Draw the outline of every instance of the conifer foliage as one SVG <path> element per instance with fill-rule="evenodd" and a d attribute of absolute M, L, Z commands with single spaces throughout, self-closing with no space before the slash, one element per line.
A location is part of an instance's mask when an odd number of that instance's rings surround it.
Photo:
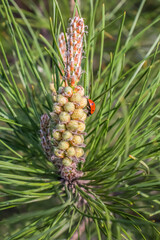
<path fill-rule="evenodd" d="M 54 240 L 58 239 L 119 240 L 130 239 L 159 240 L 160 236 L 159 214 L 160 196 L 159 185 L 160 179 L 159 156 L 160 150 L 159 113 L 160 105 L 159 82 L 160 78 L 159 59 L 159 40 L 158 29 L 160 18 L 156 16 L 156 12 L 152 11 L 152 16 L 148 15 L 147 1 L 124 1 L 107 3 L 107 12 L 100 0 L 93 1 L 89 0 L 84 1 L 86 9 L 80 8 L 76 0 L 73 16 L 69 16 L 68 1 L 48 1 L 48 8 L 44 5 L 44 1 L 27 1 L 27 9 L 20 8 L 14 0 L 1 0 L 0 7 L 0 28 L 1 32 L 0 41 L 0 172 L 0 201 L 1 219 L 0 230 L 2 239 Z M 90 110 L 88 106 L 90 98 L 96 103 L 96 109 L 93 115 L 87 116 Z M 124 2 L 129 15 L 124 12 Z M 143 20 L 150 19 L 147 23 Z"/>

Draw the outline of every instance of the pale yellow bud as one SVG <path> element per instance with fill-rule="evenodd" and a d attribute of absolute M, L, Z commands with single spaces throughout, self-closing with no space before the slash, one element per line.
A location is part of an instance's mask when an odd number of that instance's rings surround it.
<path fill-rule="evenodd" d="M 82 135 L 80 135 L 81 138 L 84 143 L 84 136 Z"/>
<path fill-rule="evenodd" d="M 82 122 L 78 122 L 78 127 L 77 131 L 79 132 L 83 132 L 85 129 L 85 124 Z"/>
<path fill-rule="evenodd" d="M 58 114 L 61 113 L 62 109 L 62 107 L 61 107 L 55 103 L 53 106 L 53 111 Z"/>
<path fill-rule="evenodd" d="M 60 94 L 62 94 L 64 91 L 64 87 L 59 87 L 58 92 Z"/>
<path fill-rule="evenodd" d="M 62 95 L 60 94 L 58 95 L 57 96 L 57 101 L 60 106 L 61 106 L 65 105 L 68 101 L 68 99 Z"/>
<path fill-rule="evenodd" d="M 66 129 L 64 124 L 57 124 L 56 127 L 57 130 L 61 132 L 64 132 Z"/>
<path fill-rule="evenodd" d="M 84 140 L 83 136 L 75 135 L 74 134 L 72 141 L 70 142 L 74 145 L 79 145 L 83 144 Z"/>
<path fill-rule="evenodd" d="M 50 83 L 50 88 L 54 95 L 57 95 L 56 90 L 54 84 L 55 83 Z"/>
<path fill-rule="evenodd" d="M 77 92 L 82 96 L 84 96 L 84 88 L 81 86 L 76 86 L 75 89 L 76 93 Z"/>
<path fill-rule="evenodd" d="M 64 152 L 57 148 L 54 148 L 54 152 L 55 156 L 57 156 L 59 158 L 64 158 Z"/>
<path fill-rule="evenodd" d="M 70 117 L 69 113 L 65 112 L 61 112 L 59 116 L 60 121 L 66 123 L 68 123 L 70 121 Z"/>
<path fill-rule="evenodd" d="M 64 105 L 64 110 L 67 112 L 74 112 L 75 108 L 75 106 L 73 102 L 69 102 Z"/>
<path fill-rule="evenodd" d="M 84 112 L 83 109 L 75 109 L 75 110 L 71 116 L 72 119 L 75 120 L 81 120 L 83 116 Z"/>
<path fill-rule="evenodd" d="M 70 166 L 72 164 L 72 160 L 66 157 L 65 157 L 62 162 L 63 165 L 66 166 Z"/>
<path fill-rule="evenodd" d="M 85 121 L 87 117 L 87 114 L 84 112 L 82 116 L 81 121 Z"/>
<path fill-rule="evenodd" d="M 55 95 L 52 96 L 54 102 L 56 102 L 56 98 L 57 99 Z"/>
<path fill-rule="evenodd" d="M 76 131 L 78 127 L 78 122 L 75 120 L 71 120 L 67 125 L 67 129 L 71 131 Z"/>
<path fill-rule="evenodd" d="M 62 140 L 61 139 L 61 133 L 57 131 L 54 131 L 53 134 L 53 138 L 58 141 Z"/>
<path fill-rule="evenodd" d="M 86 97 L 82 97 L 80 103 L 79 101 L 79 105 L 77 105 L 77 108 L 85 108 L 86 107 L 88 102 L 87 103 L 87 98 Z"/>
<path fill-rule="evenodd" d="M 66 141 L 60 141 L 58 145 L 58 148 L 62 150 L 67 150 L 69 147 L 69 143 Z"/>
<path fill-rule="evenodd" d="M 73 147 L 69 147 L 67 151 L 67 155 L 70 157 L 75 156 L 76 152 L 75 153 L 75 148 Z"/>
<path fill-rule="evenodd" d="M 75 150 L 75 156 L 78 158 L 83 156 L 84 154 L 84 150 L 82 148 L 76 147 Z"/>
<path fill-rule="evenodd" d="M 74 93 L 70 99 L 71 102 L 80 103 L 81 102 L 81 98 L 82 98 L 80 94 L 78 93 Z"/>
<path fill-rule="evenodd" d="M 57 121 L 59 120 L 58 115 L 56 113 L 52 112 L 50 112 L 51 118 L 52 120 L 56 122 Z"/>
<path fill-rule="evenodd" d="M 65 141 L 71 140 L 73 136 L 71 132 L 67 131 L 65 131 L 62 135 L 63 140 L 67 140 Z"/>
<path fill-rule="evenodd" d="M 64 92 L 65 96 L 70 97 L 71 97 L 73 93 L 73 89 L 72 88 L 68 86 L 69 87 L 65 87 Z"/>

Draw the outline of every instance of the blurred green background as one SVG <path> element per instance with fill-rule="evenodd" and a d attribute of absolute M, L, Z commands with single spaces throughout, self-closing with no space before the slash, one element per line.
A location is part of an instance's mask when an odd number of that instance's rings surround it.
<path fill-rule="evenodd" d="M 52 16 L 52 1 L 44 0 L 16 0 L 15 2 L 22 8 L 32 26 L 37 33 L 37 37 L 41 33 L 49 39 L 51 39 L 51 35 L 49 31 L 49 16 Z M 128 35 L 130 29 L 138 9 L 142 1 L 138 0 L 123 0 L 119 1 L 115 0 L 109 1 L 100 0 L 96 16 L 96 20 L 95 25 L 101 22 L 101 15 L 102 17 L 101 9 L 102 3 L 105 3 L 106 13 L 106 25 L 108 21 L 108 23 L 116 17 L 121 15 L 125 10 L 126 12 L 125 29 L 123 39 Z M 146 0 L 140 17 L 135 30 L 135 34 L 137 33 L 149 24 L 160 15 L 160 0 Z M 146 33 L 141 40 L 136 43 L 134 48 L 130 50 L 130 54 L 132 54 L 132 58 L 133 62 L 137 62 L 142 58 L 152 42 L 155 38 L 159 31 L 159 24 L 157 23 Z M 115 23 L 114 25 L 108 27 L 105 32 L 105 47 L 104 64 L 108 61 L 109 57 L 109 53 L 113 51 L 115 45 L 115 41 L 117 34 L 118 24 L 120 23 Z M 0 28 L 0 38 L 4 46 L 5 50 L 8 50 L 8 55 L 12 48 L 9 34 L 8 33 L 6 25 L 3 18 L 1 18 L 3 14 L 2 7 L 1 5 Z M 61 0 L 59 2 L 66 26 L 66 28 L 68 24 L 68 20 L 71 16 L 71 11 L 69 0 Z M 88 24 L 90 15 L 90 0 L 81 0 L 80 3 L 82 16 L 85 18 L 85 23 Z M 18 23 L 25 26 L 24 22 L 15 10 L 15 14 Z M 99 49 L 97 47 L 97 55 Z"/>

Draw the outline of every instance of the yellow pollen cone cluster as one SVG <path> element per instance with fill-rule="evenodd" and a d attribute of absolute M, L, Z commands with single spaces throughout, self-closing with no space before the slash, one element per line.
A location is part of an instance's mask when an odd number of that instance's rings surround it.
<path fill-rule="evenodd" d="M 53 112 L 50 114 L 55 127 L 52 131 L 53 142 L 54 148 L 53 154 L 51 158 L 55 165 L 58 165 L 61 173 L 61 177 L 69 181 L 73 180 L 73 179 L 77 178 L 77 174 L 81 174 L 77 169 L 77 164 L 80 162 L 84 162 L 85 158 L 84 157 L 84 152 L 83 147 L 85 147 L 84 141 L 85 127 L 85 121 L 87 116 L 86 112 L 87 100 L 84 94 L 84 90 L 82 86 L 78 86 L 74 88 L 68 86 L 66 87 L 61 87 L 56 96 L 56 100 L 53 106 Z M 80 104 L 82 100 L 83 104 Z M 73 174 L 69 174 L 70 171 Z"/>

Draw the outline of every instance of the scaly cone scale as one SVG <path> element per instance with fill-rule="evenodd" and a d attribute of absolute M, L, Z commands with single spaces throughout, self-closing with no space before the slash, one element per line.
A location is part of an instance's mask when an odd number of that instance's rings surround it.
<path fill-rule="evenodd" d="M 81 73 L 81 64 L 83 48 L 84 23 L 83 19 L 78 17 L 74 17 L 71 21 L 68 29 L 67 36 L 67 44 L 66 44 L 64 35 L 62 32 L 59 37 L 59 46 L 60 50 L 65 66 L 64 76 L 63 79 L 65 83 L 65 87 L 60 87 L 57 94 L 53 84 L 51 89 L 54 96 L 53 112 L 50 113 L 51 118 L 49 119 L 48 115 L 44 114 L 41 118 L 41 142 L 45 153 L 49 160 L 53 162 L 57 166 L 59 171 L 62 178 L 69 182 L 79 178 L 79 177 L 83 176 L 83 172 L 77 170 L 78 165 L 79 161 L 83 163 L 85 161 L 84 152 L 83 148 L 85 147 L 84 141 L 85 129 L 85 121 L 87 117 L 86 111 L 86 107 L 88 102 L 86 97 L 84 95 L 84 87 L 76 85 L 80 81 Z M 54 127 L 52 129 L 52 122 Z"/>

